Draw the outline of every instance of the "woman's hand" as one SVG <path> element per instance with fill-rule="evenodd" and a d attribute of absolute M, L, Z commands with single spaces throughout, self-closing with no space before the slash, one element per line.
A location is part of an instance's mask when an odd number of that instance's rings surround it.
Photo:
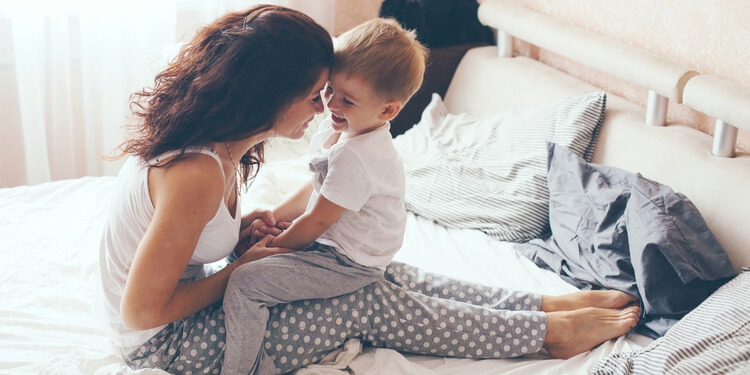
<path fill-rule="evenodd" d="M 264 211 L 256 211 L 244 217 L 238 243 L 234 250 L 235 255 L 240 256 L 260 239 L 267 235 L 278 236 L 292 224 L 289 222 L 282 222 L 276 223 L 273 213 L 268 210 Z"/>
<path fill-rule="evenodd" d="M 243 217 L 241 222 L 240 239 L 249 236 L 262 225 L 275 226 L 276 222 L 273 211 L 269 210 L 254 210 Z M 256 242 L 258 238 L 257 238 L 252 242 Z"/>
<path fill-rule="evenodd" d="M 255 210 L 246 215 L 242 219 L 238 242 L 234 250 L 234 255 L 240 256 L 264 235 L 260 230 L 261 227 L 266 226 L 275 226 L 276 222 L 272 210 Z"/>
<path fill-rule="evenodd" d="M 275 237 L 271 235 L 266 235 L 259 240 L 242 254 L 237 261 L 242 264 L 264 258 L 271 255 L 293 252 L 297 250 L 278 247 L 268 247 L 269 242 Z"/>

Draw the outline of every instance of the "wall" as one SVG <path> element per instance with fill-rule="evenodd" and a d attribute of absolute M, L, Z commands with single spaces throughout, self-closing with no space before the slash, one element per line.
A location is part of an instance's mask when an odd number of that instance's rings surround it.
<path fill-rule="evenodd" d="M 333 33 L 336 36 L 367 20 L 378 16 L 382 0 L 359 0 L 355 1 L 345 0 L 337 0 L 335 6 L 335 25 Z"/>
<path fill-rule="evenodd" d="M 583 2 L 579 0 L 512 0 L 528 8 L 564 20 L 572 24 L 668 58 L 677 63 L 701 73 L 716 76 L 741 85 L 750 86 L 750 0 L 600 0 Z M 559 56 L 516 41 L 515 47 L 516 53 L 536 58 L 556 68 L 645 106 L 647 90 L 617 80 Z M 376 16 L 382 0 L 359 0 L 355 2 L 336 1 L 336 33 L 338 34 L 363 21 Z M 671 101 L 667 122 L 687 124 L 709 134 L 713 134 L 714 119 Z M 740 131 L 738 145 L 739 151 L 750 152 L 750 133 Z"/>
<path fill-rule="evenodd" d="M 514 0 L 519 4 L 542 13 L 564 20 L 572 24 L 665 57 L 679 64 L 704 74 L 716 76 L 741 85 L 750 86 L 750 0 L 606 0 L 588 1 L 583 8 L 580 0 Z M 546 63 L 645 106 L 646 90 L 618 81 L 551 53 L 537 50 L 521 43 L 516 43 L 517 53 L 532 56 Z M 667 121 L 687 124 L 709 134 L 713 134 L 714 119 L 671 101 Z M 741 130 L 738 139 L 738 149 L 750 153 L 750 134 Z"/>

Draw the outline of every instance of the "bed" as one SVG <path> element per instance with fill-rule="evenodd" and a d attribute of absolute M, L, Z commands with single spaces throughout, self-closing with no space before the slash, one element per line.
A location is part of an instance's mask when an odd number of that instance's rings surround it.
<path fill-rule="evenodd" d="M 396 259 L 435 272 L 483 283 L 558 295 L 594 285 L 623 281 L 623 274 L 649 276 L 624 286 L 642 294 L 654 324 L 648 329 L 636 330 L 565 361 L 549 359 L 542 353 L 506 360 L 459 359 L 406 354 L 351 341 L 320 363 L 298 370 L 297 374 L 539 374 L 718 373 L 750 371 L 750 277 L 743 270 L 750 262 L 750 154 L 734 148 L 737 132 L 750 130 L 750 89 L 707 76 L 501 0 L 485 0 L 479 8 L 479 20 L 497 30 L 498 46 L 472 48 L 463 58 L 444 97 L 432 95 L 419 123 L 394 139 L 406 163 L 409 216 L 405 242 Z M 90 310 L 102 213 L 115 177 L 103 176 L 0 189 L 0 374 L 161 374 L 161 370 L 130 370 L 113 355 Z M 243 210 L 275 204 L 308 174 L 304 163 L 307 137 L 297 141 L 274 141 L 268 145 L 267 164 L 243 198 Z M 646 108 L 526 57 L 513 55 L 513 39 L 520 39 L 646 89 L 648 97 Z M 667 105 L 685 105 L 718 119 L 714 137 L 666 119 Z M 594 249 L 593 257 L 625 243 L 627 265 L 583 274 L 585 249 Z M 690 255 L 677 261 L 669 254 L 686 254 Z M 576 244 L 574 255 L 565 244 Z"/>

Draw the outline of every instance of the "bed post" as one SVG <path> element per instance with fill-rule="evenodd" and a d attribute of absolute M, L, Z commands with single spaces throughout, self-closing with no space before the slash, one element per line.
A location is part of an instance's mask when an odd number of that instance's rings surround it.
<path fill-rule="evenodd" d="M 689 107 L 716 119 L 713 139 L 712 154 L 717 157 L 732 158 L 736 156 L 738 130 L 750 131 L 750 106 L 746 105 L 750 102 L 750 87 L 739 85 L 714 76 L 698 75 L 688 79 L 683 91 L 683 103 Z"/>
<path fill-rule="evenodd" d="M 513 47 L 513 37 L 509 34 L 499 29 L 496 29 L 497 33 L 497 37 L 498 57 L 512 57 Z"/>
<path fill-rule="evenodd" d="M 668 102 L 668 98 L 657 93 L 653 90 L 649 90 L 648 95 L 646 109 L 646 116 L 645 121 L 646 125 L 655 126 L 665 126 L 666 124 Z"/>
<path fill-rule="evenodd" d="M 724 122 L 718 118 L 715 123 L 714 135 L 713 139 L 712 156 L 731 158 L 736 157 L 735 150 L 737 140 L 738 128 Z"/>

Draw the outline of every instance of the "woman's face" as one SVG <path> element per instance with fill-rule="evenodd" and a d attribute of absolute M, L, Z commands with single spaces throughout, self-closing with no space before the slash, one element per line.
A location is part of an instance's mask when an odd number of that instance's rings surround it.
<path fill-rule="evenodd" d="M 321 93 L 328 79 L 328 70 L 324 70 L 320 75 L 312 90 L 308 94 L 292 103 L 281 115 L 279 119 L 274 126 L 275 136 L 293 139 L 300 139 L 304 134 L 306 129 L 316 114 L 324 112 L 324 105 L 321 97 Z"/>

